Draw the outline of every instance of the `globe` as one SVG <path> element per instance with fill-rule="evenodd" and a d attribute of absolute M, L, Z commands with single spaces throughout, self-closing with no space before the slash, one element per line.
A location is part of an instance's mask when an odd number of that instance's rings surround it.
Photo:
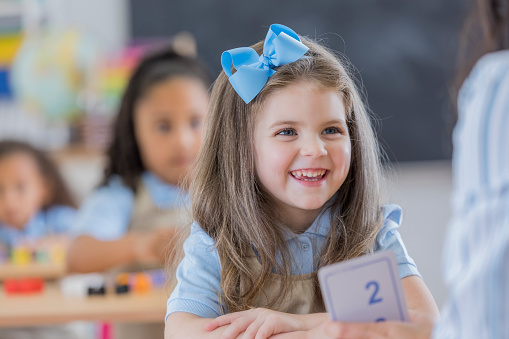
<path fill-rule="evenodd" d="M 30 112 L 41 116 L 51 122 L 72 121 L 82 113 L 84 106 L 79 104 L 80 95 L 93 85 L 95 72 L 99 58 L 99 52 L 97 47 L 91 39 L 73 30 L 65 31 L 50 31 L 33 33 L 25 36 L 13 63 L 11 73 L 11 83 L 15 98 Z"/>

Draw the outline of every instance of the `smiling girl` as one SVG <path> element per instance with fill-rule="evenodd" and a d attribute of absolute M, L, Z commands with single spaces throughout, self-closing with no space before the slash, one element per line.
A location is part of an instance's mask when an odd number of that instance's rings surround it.
<path fill-rule="evenodd" d="M 223 70 L 216 81 L 212 93 L 210 116 L 203 149 L 200 154 L 191 188 L 194 223 L 189 237 L 184 245 L 185 256 L 177 271 L 178 283 L 167 303 L 166 338 L 267 338 L 278 334 L 282 337 L 297 338 L 309 334 L 327 319 L 317 280 L 317 271 L 320 267 L 381 250 L 391 250 L 396 253 L 400 275 L 409 307 L 412 312 L 436 315 L 436 306 L 406 250 L 397 230 L 401 222 L 401 209 L 394 205 L 381 205 L 379 152 L 366 109 L 356 88 L 343 63 L 328 50 L 315 42 L 301 38 L 289 28 L 281 25 L 272 25 L 265 41 L 248 48 L 233 49 L 222 54 Z M 232 63 L 237 72 L 232 74 Z"/>

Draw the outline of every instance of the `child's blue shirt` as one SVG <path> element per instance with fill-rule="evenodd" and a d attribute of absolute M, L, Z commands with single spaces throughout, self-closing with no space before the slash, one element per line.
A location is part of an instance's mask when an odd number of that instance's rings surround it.
<path fill-rule="evenodd" d="M 108 241 L 115 240 L 123 236 L 127 233 L 134 207 L 135 199 L 135 194 L 129 187 L 125 185 L 120 177 L 114 175 L 106 185 L 95 190 L 84 202 L 80 208 L 72 230 L 73 236 L 84 235 L 89 235 L 97 239 L 104 241 Z M 153 174 L 147 171 L 142 174 L 141 179 L 153 203 L 160 209 L 170 209 L 188 203 L 187 193 L 181 190 L 179 187 L 168 184 Z"/>
<path fill-rule="evenodd" d="M 191 227 L 190 235 L 184 244 L 184 258 L 176 271 L 177 284 L 167 303 L 166 319 L 173 312 L 184 312 L 194 314 L 204 318 L 214 318 L 220 315 L 224 306 L 219 304 L 219 296 L 221 267 L 217 249 L 214 248 L 215 242 L 201 228 L 198 224 L 194 223 Z M 296 262 L 291 269 L 291 275 L 297 275 L 311 273 L 317 270 L 315 257 L 320 255 L 330 227 L 329 213 L 322 213 L 304 233 L 298 234 L 292 234 L 287 237 L 287 245 Z M 396 205 L 387 205 L 382 208 L 384 223 L 376 238 L 374 251 L 391 250 L 396 254 L 400 278 L 415 275 L 420 276 L 414 261 L 409 255 L 398 231 L 402 220 L 402 212 L 400 207 Z"/>
<path fill-rule="evenodd" d="M 46 236 L 66 233 L 71 227 L 74 222 L 76 214 L 76 210 L 70 206 L 56 205 L 40 211 L 32 217 L 23 229 L 18 229 L 8 225 L 0 223 L 0 243 L 10 246 L 15 246 L 24 241 L 34 241 Z"/>

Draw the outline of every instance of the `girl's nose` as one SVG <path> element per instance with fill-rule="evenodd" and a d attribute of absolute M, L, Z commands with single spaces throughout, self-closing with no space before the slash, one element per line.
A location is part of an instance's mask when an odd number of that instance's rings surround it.
<path fill-rule="evenodd" d="M 183 148 L 187 148 L 192 146 L 195 138 L 191 130 L 185 128 L 181 128 L 177 130 L 176 141 L 179 146 Z"/>
<path fill-rule="evenodd" d="M 310 156 L 314 158 L 316 158 L 327 155 L 327 151 L 325 146 L 325 142 L 319 138 L 312 138 L 304 140 L 303 140 L 300 153 L 303 156 Z"/>

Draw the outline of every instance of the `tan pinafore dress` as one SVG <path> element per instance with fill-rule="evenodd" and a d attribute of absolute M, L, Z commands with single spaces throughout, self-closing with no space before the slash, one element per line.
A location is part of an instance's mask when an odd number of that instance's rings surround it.
<path fill-rule="evenodd" d="M 135 199 L 133 210 L 129 227 L 129 231 L 144 233 L 150 232 L 156 229 L 172 226 L 181 227 L 184 231 L 189 228 L 192 221 L 190 210 L 181 203 L 177 208 L 164 209 L 155 205 L 150 196 L 148 191 L 141 181 L 140 181 Z M 147 324 L 135 323 L 117 323 L 114 327 L 114 336 L 118 339 L 135 339 L 158 338 L 163 338 L 164 334 L 164 315 L 162 315 L 160 323 L 151 323 Z M 119 268 L 113 272 L 133 272 L 153 269 L 162 267 L 135 264 Z M 164 304 L 167 300 L 161 300 Z"/>
<path fill-rule="evenodd" d="M 315 284 L 312 273 L 309 274 L 295 275 L 290 276 L 291 286 L 292 286 L 290 294 L 283 300 L 279 304 L 274 306 L 275 310 L 282 312 L 294 314 L 305 314 L 325 312 L 325 309 L 320 301 L 320 298 L 316 296 Z M 273 298 L 281 293 L 281 276 L 277 274 L 271 273 L 268 278 L 269 282 L 263 293 L 258 296 L 253 306 L 266 308 L 269 300 L 273 300 Z M 248 267 L 258 275 L 261 274 L 262 268 L 261 264 L 254 253 L 247 259 Z"/>

